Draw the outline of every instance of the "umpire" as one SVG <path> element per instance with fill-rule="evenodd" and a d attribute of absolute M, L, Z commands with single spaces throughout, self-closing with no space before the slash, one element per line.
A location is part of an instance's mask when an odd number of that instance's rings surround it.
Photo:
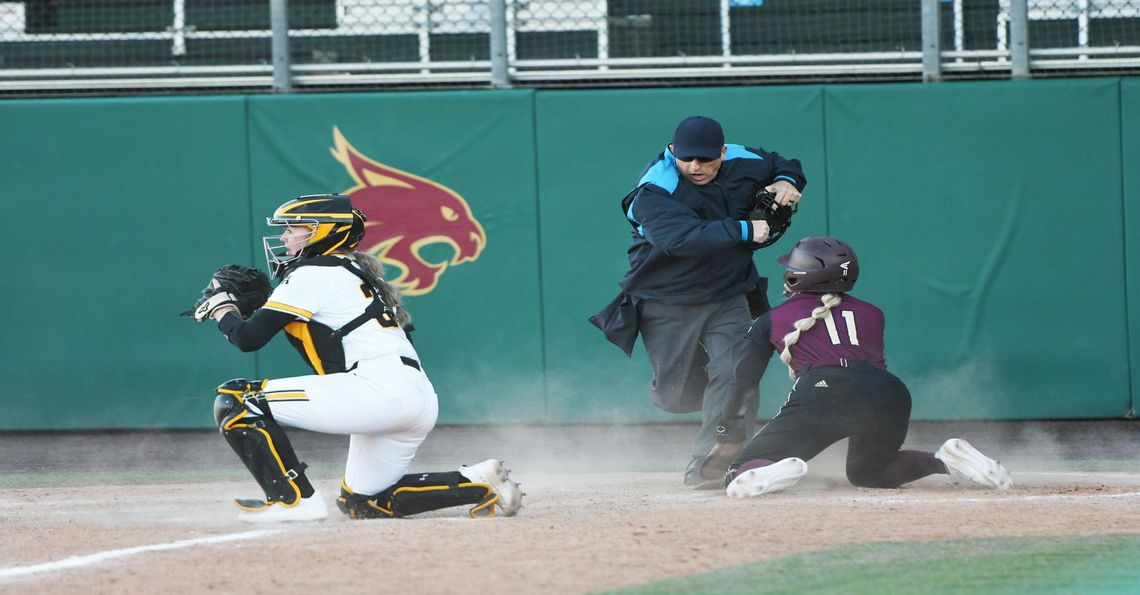
<path fill-rule="evenodd" d="M 696 115 L 679 122 L 669 146 L 646 166 L 632 191 L 623 198 L 621 207 L 633 230 L 628 255 L 631 269 L 619 282 L 623 293 L 590 320 L 630 356 L 639 331 L 653 369 L 651 392 L 654 405 L 670 413 L 702 412 L 702 426 L 691 446 L 691 457 L 683 482 L 690 487 L 722 487 L 701 478 L 701 463 L 716 442 L 716 419 L 726 399 L 732 378 L 730 350 L 749 328 L 752 318 L 768 310 L 766 279 L 760 278 L 751 255 L 769 236 L 769 224 L 764 220 L 748 218 L 762 189 L 772 193 L 779 205 L 795 205 L 807 183 L 799 162 L 762 149 L 725 143 L 722 127 L 716 120 Z M 756 389 L 745 399 L 742 412 L 749 421 L 748 436 L 753 433 L 760 398 Z"/>

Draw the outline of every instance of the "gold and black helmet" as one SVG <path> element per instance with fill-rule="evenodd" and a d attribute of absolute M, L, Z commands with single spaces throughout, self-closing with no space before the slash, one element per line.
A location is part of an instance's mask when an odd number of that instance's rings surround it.
<path fill-rule="evenodd" d="M 355 248 L 363 238 L 365 217 L 362 212 L 354 208 L 347 196 L 335 194 L 302 196 L 280 205 L 267 220 L 268 226 L 277 228 L 292 227 L 304 227 L 310 230 L 307 238 L 301 238 L 303 245 L 298 251 L 291 253 L 282 237 L 283 229 L 274 235 L 264 237 L 263 242 L 268 267 L 275 277 L 282 278 L 290 265 L 305 259 L 337 252 L 347 252 Z"/>

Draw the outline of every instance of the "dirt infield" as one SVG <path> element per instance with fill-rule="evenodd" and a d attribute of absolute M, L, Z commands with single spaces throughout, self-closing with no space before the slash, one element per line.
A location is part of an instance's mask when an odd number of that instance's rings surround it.
<path fill-rule="evenodd" d="M 494 456 L 505 458 L 527 495 L 518 517 L 472 521 L 457 511 L 443 511 L 411 519 L 348 521 L 335 514 L 326 522 L 290 526 L 258 527 L 234 523 L 229 498 L 254 495 L 257 489 L 215 432 L 0 435 L 0 593 L 49 593 L 79 590 L 94 593 L 290 593 L 465 592 L 582 593 L 612 589 L 793 554 L 864 542 L 1140 532 L 1140 427 L 1127 421 L 1068 424 L 915 424 L 906 447 L 932 450 L 951 434 L 968 438 L 983 451 L 1003 459 L 1014 474 L 1015 488 L 997 493 L 957 484 L 946 476 L 927 478 L 899 490 L 854 489 L 842 473 L 843 442 L 813 460 L 808 477 L 790 491 L 745 501 L 731 500 L 718 491 L 693 491 L 680 485 L 687 443 L 695 425 L 439 428 L 427 441 L 413 470 L 435 470 Z M 340 438 L 301 433 L 293 440 L 330 505 L 336 492 L 344 443 Z"/>

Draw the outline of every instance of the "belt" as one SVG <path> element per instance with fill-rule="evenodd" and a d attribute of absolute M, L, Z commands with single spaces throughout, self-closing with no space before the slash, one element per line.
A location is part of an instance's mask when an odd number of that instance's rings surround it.
<path fill-rule="evenodd" d="M 399 356 L 402 363 L 407 366 L 411 367 L 417 370 L 422 371 L 421 365 L 417 360 L 403 356 Z M 351 367 L 346 370 L 346 372 L 350 372 L 356 370 L 360 363 L 359 361 L 354 363 Z"/>
<path fill-rule="evenodd" d="M 879 370 L 883 369 L 876 366 L 869 361 L 863 360 L 852 360 L 845 358 L 838 358 L 837 360 L 816 362 L 816 363 L 805 366 L 801 373 L 805 373 L 809 370 L 824 367 L 842 367 L 854 369 L 873 370 Z"/>

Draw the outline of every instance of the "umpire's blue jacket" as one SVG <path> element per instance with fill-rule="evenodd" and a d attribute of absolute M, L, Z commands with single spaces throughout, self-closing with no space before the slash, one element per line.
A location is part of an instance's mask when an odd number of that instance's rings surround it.
<path fill-rule="evenodd" d="M 677 170 L 673 156 L 667 149 L 645 168 L 633 191 L 623 199 L 622 207 L 635 232 L 628 253 L 631 270 L 619 281 L 624 292 L 635 298 L 674 304 L 693 304 L 717 301 L 744 294 L 757 286 L 759 276 L 753 261 L 752 227 L 747 215 L 756 205 L 756 192 L 777 180 L 786 180 L 802 192 L 807 182 L 798 161 L 759 149 L 730 144 L 716 178 L 705 186 L 693 185 Z"/>

